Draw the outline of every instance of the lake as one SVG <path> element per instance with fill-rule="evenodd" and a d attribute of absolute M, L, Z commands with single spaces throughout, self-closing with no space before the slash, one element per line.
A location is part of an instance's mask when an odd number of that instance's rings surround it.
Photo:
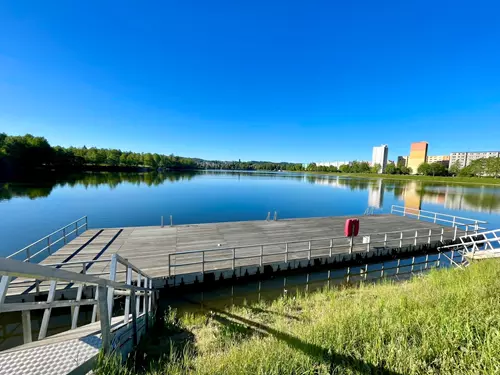
<path fill-rule="evenodd" d="M 389 213 L 392 204 L 485 220 L 489 222 L 488 228 L 500 228 L 500 187 L 407 181 L 355 178 L 280 172 L 253 172 L 197 171 L 193 172 L 145 173 L 86 173 L 60 177 L 50 176 L 41 181 L 0 183 L 0 256 L 6 256 L 51 232 L 87 214 L 90 227 L 112 227 L 160 225 L 161 216 L 173 216 L 174 224 L 180 224 L 256 220 L 265 220 L 268 212 L 277 212 L 278 219 L 346 215 L 361 216 L 368 207 L 373 207 L 375 213 Z"/>

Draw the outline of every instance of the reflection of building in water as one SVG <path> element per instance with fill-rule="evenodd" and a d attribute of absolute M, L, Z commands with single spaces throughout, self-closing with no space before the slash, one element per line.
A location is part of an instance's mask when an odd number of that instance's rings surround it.
<path fill-rule="evenodd" d="M 326 177 L 306 176 L 304 176 L 305 180 L 307 178 L 309 181 L 315 183 L 313 184 L 325 185 L 337 188 L 348 189 L 350 185 L 343 183 L 341 183 L 342 179 L 341 181 L 338 175 L 335 179 L 334 179 Z"/>
<path fill-rule="evenodd" d="M 368 187 L 368 205 L 369 207 L 380 208 L 383 206 L 383 199 L 384 191 L 382 183 L 382 179 L 378 179 L 376 184 L 370 184 Z"/>
<path fill-rule="evenodd" d="M 417 210 L 421 209 L 421 198 L 420 194 L 418 190 L 419 189 L 419 185 L 417 181 L 409 181 L 404 187 L 403 191 L 404 205 L 407 208 L 417 209 Z"/>

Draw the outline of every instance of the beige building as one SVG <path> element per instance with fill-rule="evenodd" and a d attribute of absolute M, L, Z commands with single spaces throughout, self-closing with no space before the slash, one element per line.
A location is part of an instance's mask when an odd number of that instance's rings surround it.
<path fill-rule="evenodd" d="M 450 161 L 450 156 L 448 155 L 440 155 L 436 156 L 428 156 L 427 158 L 427 162 L 430 163 L 440 163 L 446 167 L 447 168 L 449 167 Z"/>
<path fill-rule="evenodd" d="M 423 163 L 427 162 L 428 143 L 423 141 L 421 142 L 416 142 L 411 144 L 410 154 L 408 160 L 408 167 L 412 169 L 412 174 L 417 174 L 418 167 Z"/>

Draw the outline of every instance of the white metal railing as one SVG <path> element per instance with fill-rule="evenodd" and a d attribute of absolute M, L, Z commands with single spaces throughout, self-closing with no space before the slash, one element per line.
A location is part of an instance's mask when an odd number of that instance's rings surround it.
<path fill-rule="evenodd" d="M 52 249 L 62 241 L 65 246 L 73 234 L 78 237 L 79 231 L 84 228 L 88 230 L 88 220 L 87 215 L 65 226 L 34 242 L 20 250 L 19 250 L 11 254 L 6 258 L 15 258 L 16 256 L 24 254 L 25 258 L 20 260 L 24 262 L 29 262 L 34 258 L 47 251 L 50 256 Z M 36 247 L 43 246 L 40 250 Z"/>
<path fill-rule="evenodd" d="M 500 229 L 490 231 L 480 232 L 473 235 L 467 235 L 459 237 L 459 243 L 451 245 L 445 246 L 440 247 L 439 250 L 445 249 L 448 250 L 452 249 L 460 251 L 463 255 L 470 255 L 474 256 L 476 252 L 483 251 L 500 252 Z"/>
<path fill-rule="evenodd" d="M 245 261 L 244 266 L 256 266 L 261 267 L 266 264 L 281 262 L 287 263 L 291 260 L 297 261 L 323 257 L 331 257 L 336 255 L 356 252 L 369 252 L 373 249 L 381 248 L 400 247 L 407 245 L 431 244 L 437 242 L 442 242 L 446 239 L 455 239 L 457 232 L 456 228 L 447 231 L 443 228 L 429 228 L 414 230 L 395 231 L 391 232 L 370 234 L 358 237 L 336 237 L 273 243 L 269 243 L 222 248 L 178 252 L 169 254 L 169 264 L 168 275 L 173 276 L 178 274 L 171 271 L 178 268 L 191 266 L 191 270 L 181 273 L 204 273 L 208 270 L 206 266 L 210 264 L 215 265 L 216 270 L 226 269 L 233 270 L 238 266 L 238 261 Z"/>
<path fill-rule="evenodd" d="M 392 205 L 391 208 L 391 214 L 402 214 L 402 216 L 414 217 L 418 220 L 427 219 L 431 222 L 444 225 L 449 224 L 453 227 L 457 227 L 463 229 L 466 233 L 471 232 L 475 232 L 486 229 L 486 228 L 478 224 L 487 224 L 487 221 L 480 220 L 445 214 L 402 206 Z"/>
<path fill-rule="evenodd" d="M 125 324 L 132 324 L 134 344 L 137 344 L 137 317 L 144 315 L 147 329 L 148 318 L 155 308 L 157 294 L 152 287 L 152 278 L 129 262 L 118 255 L 114 253 L 109 261 L 109 279 L 99 277 L 85 273 L 85 265 L 81 273 L 4 258 L 0 263 L 0 313 L 18 311 L 22 312 L 22 323 L 24 344 L 32 341 L 31 317 L 29 313 L 33 310 L 44 310 L 43 316 L 39 331 L 38 340 L 44 339 L 47 335 L 52 308 L 72 307 L 72 318 L 71 329 L 77 329 L 80 306 L 93 305 L 91 321 L 96 323 L 98 311 L 102 337 L 102 346 L 105 352 L 110 350 L 110 327 L 114 301 L 115 296 L 125 296 L 125 310 L 123 320 Z M 6 302 L 8 291 L 12 281 L 19 277 L 23 277 L 36 280 L 49 281 L 49 287 L 46 302 Z M 75 300 L 56 300 L 56 293 L 58 289 L 58 283 L 77 285 L 76 296 Z M 116 281 L 119 266 L 124 267 L 126 276 L 124 281 Z M 94 288 L 93 298 L 83 299 L 83 291 L 88 288 Z"/>

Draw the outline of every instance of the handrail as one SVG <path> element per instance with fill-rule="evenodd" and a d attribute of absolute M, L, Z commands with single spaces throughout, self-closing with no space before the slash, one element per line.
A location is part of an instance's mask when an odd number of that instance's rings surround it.
<path fill-rule="evenodd" d="M 221 262 L 232 262 L 230 269 L 234 270 L 236 266 L 236 260 L 251 259 L 260 259 L 255 265 L 263 266 L 265 257 L 284 255 L 284 261 L 287 262 L 290 254 L 301 253 L 307 253 L 307 260 L 312 259 L 312 251 L 325 250 L 329 250 L 328 254 L 321 256 L 329 256 L 338 255 L 333 253 L 333 249 L 338 248 L 345 248 L 350 255 L 355 248 L 365 247 L 367 253 L 371 250 L 372 245 L 379 244 L 386 248 L 391 244 L 396 243 L 399 248 L 403 246 L 404 241 L 409 242 L 416 247 L 418 243 L 423 244 L 423 243 L 430 244 L 432 240 L 438 237 L 440 242 L 444 242 L 444 227 L 439 228 L 427 228 L 412 230 L 395 231 L 383 233 L 375 233 L 363 235 L 363 243 L 354 243 L 353 238 L 341 237 L 332 237 L 316 239 L 262 244 L 245 245 L 223 248 L 217 248 L 202 250 L 194 250 L 172 253 L 168 254 L 169 260 L 169 271 L 168 275 L 172 277 L 172 268 L 183 267 L 193 265 L 201 265 L 201 272 L 205 273 L 205 264 Z M 178 264 L 176 258 L 191 254 L 197 254 L 201 255 L 201 260 L 187 262 Z M 205 254 L 214 252 L 231 252 L 230 256 L 220 255 L 224 258 L 210 259 L 206 259 Z M 259 253 L 251 254 L 237 255 L 237 250 L 242 249 L 260 249 Z M 270 246 L 277 246 L 284 247 L 285 251 L 274 251 L 270 253 L 265 253 L 264 248 Z M 290 245 L 299 243 L 306 244 L 309 246 L 303 249 L 290 249 Z M 313 247 L 312 242 L 329 241 L 329 246 Z M 458 234 L 456 226 L 452 236 L 454 240 Z M 348 240 L 348 243 L 335 243 L 335 240 Z M 174 256 L 175 264 L 171 263 Z M 397 237 L 390 236 L 397 233 Z M 425 241 L 419 240 L 424 237 Z"/>
<path fill-rule="evenodd" d="M 134 345 L 137 344 L 138 336 L 136 320 L 138 316 L 146 315 L 146 330 L 148 326 L 148 314 L 152 311 L 158 296 L 152 285 L 152 278 L 125 259 L 114 253 L 109 261 L 110 265 L 109 279 L 102 278 L 87 274 L 84 266 L 81 273 L 7 258 L 3 258 L 0 263 L 0 312 L 15 311 L 22 311 L 23 336 L 25 344 L 32 341 L 32 336 L 30 311 L 40 309 L 44 310 L 38 338 L 40 340 L 46 337 L 52 308 L 72 306 L 72 318 L 71 329 L 77 328 L 79 310 L 81 306 L 93 305 L 92 322 L 96 321 L 98 308 L 100 317 L 102 340 L 102 346 L 105 352 L 110 350 L 110 327 L 113 310 L 114 295 L 125 296 L 125 310 L 123 319 L 126 324 L 131 322 L 133 326 Z M 7 292 L 11 282 L 18 277 L 22 277 L 34 279 L 36 283 L 46 280 L 51 281 L 46 301 L 36 302 L 6 303 Z M 55 300 L 58 282 L 78 284 L 75 300 Z M 116 281 L 117 269 L 119 264 L 126 267 L 126 282 Z M 82 299 L 84 287 L 95 287 L 95 298 Z M 133 270 L 137 275 L 136 285 L 133 284 L 132 277 Z M 85 264 L 85 262 L 72 262 L 72 264 Z M 104 262 L 101 260 L 89 262 Z M 140 310 L 142 305 L 142 314 Z"/>
<path fill-rule="evenodd" d="M 440 216 L 445 216 L 453 218 L 454 217 L 458 219 L 467 220 L 484 224 L 486 224 L 489 222 L 485 221 L 479 220 L 452 215 L 440 213 L 424 210 L 408 207 L 396 205 L 392 205 L 391 208 L 391 212 L 392 212 L 394 208 L 402 209 L 408 211 L 406 210 L 411 210 L 428 213 L 442 215 Z"/>
<path fill-rule="evenodd" d="M 17 255 L 22 253 L 26 253 L 26 258 L 22 261 L 29 262 L 33 258 L 45 251 L 48 250 L 50 255 L 52 247 L 56 244 L 63 240 L 66 245 L 67 241 L 67 237 L 74 233 L 78 236 L 79 235 L 78 231 L 84 227 L 86 231 L 88 228 L 88 216 L 84 216 L 58 229 L 36 241 L 21 249 L 13 253 L 5 258 L 12 258 Z M 39 250 L 34 254 L 30 254 L 30 249 L 36 245 L 37 245 L 45 241 L 47 241 L 47 246 L 40 250 Z M 63 232 L 61 237 L 56 240 L 51 242 L 50 238 L 58 233 Z M 75 229 L 67 233 L 66 229 L 71 227 L 74 225 Z M 85 222 L 81 225 L 77 224 L 84 220 Z"/>
<path fill-rule="evenodd" d="M 452 215 L 418 209 L 414 208 L 395 205 L 391 205 L 391 214 L 399 213 L 405 216 L 416 216 L 418 221 L 424 218 L 431 219 L 435 223 L 440 222 L 447 223 L 451 223 L 451 227 L 456 227 L 460 226 L 465 227 L 465 231 L 468 232 L 471 226 L 473 231 L 483 230 L 487 228 L 478 225 L 480 224 L 485 224 L 489 223 L 486 221 L 468 218 Z M 467 221 L 465 222 L 460 222 L 456 220 L 460 220 Z M 430 214 L 433 216 L 427 216 L 424 214 Z M 453 220 L 448 220 L 450 218 Z"/>

